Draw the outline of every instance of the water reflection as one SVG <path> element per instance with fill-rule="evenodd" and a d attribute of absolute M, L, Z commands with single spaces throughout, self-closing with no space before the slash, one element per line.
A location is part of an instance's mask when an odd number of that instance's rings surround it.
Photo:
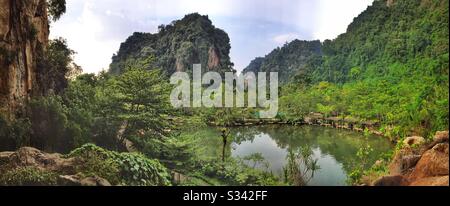
<path fill-rule="evenodd" d="M 304 147 L 311 147 L 313 158 L 318 160 L 317 163 L 320 169 L 316 171 L 314 176 L 307 185 L 345 185 L 347 171 L 349 171 L 352 164 L 357 160 L 356 153 L 361 146 L 368 144 L 375 149 L 370 158 L 370 162 L 375 162 L 378 157 L 383 153 L 389 151 L 392 146 L 389 141 L 381 137 L 375 136 L 364 137 L 362 134 L 344 130 L 312 126 L 305 126 L 299 127 L 289 126 L 272 125 L 268 126 L 246 127 L 235 128 L 231 129 L 231 135 L 234 140 L 231 146 L 231 155 L 242 157 L 255 153 L 260 153 L 270 164 L 269 170 L 281 176 L 283 173 L 283 168 L 287 163 L 288 150 L 298 150 Z"/>

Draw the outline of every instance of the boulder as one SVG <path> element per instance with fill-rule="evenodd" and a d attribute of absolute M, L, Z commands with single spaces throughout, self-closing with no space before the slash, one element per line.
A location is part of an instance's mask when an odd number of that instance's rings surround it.
<path fill-rule="evenodd" d="M 80 181 L 82 187 L 83 186 L 111 186 L 111 185 L 106 179 L 99 177 L 95 176 L 93 177 L 89 177 L 85 178 Z"/>
<path fill-rule="evenodd" d="M 57 153 L 53 154 L 43 152 L 35 148 L 29 147 L 24 147 L 14 152 L 1 152 L 0 155 L 2 164 L 0 166 L 11 167 L 11 168 L 22 167 L 35 167 L 43 170 L 63 172 L 66 173 L 73 173 L 75 170 L 75 160 L 72 158 L 67 158 L 69 159 L 62 158 L 62 155 Z"/>
<path fill-rule="evenodd" d="M 407 185 L 408 183 L 406 179 L 401 175 L 394 175 L 390 176 L 385 176 L 381 177 L 375 181 L 374 181 L 372 185 L 375 186 L 398 186 Z"/>
<path fill-rule="evenodd" d="M 448 175 L 446 176 L 440 176 L 424 178 L 416 180 L 410 184 L 408 185 L 411 186 L 449 186 L 449 177 Z"/>
<path fill-rule="evenodd" d="M 447 131 L 438 131 L 435 135 L 432 142 L 425 147 L 421 149 L 423 149 L 422 153 L 423 153 L 431 149 L 438 144 L 443 143 L 448 143 L 449 141 L 449 135 L 448 137 L 449 132 Z"/>
<path fill-rule="evenodd" d="M 9 157 L 15 152 L 0 152 L 0 166 L 1 166 L 8 163 L 9 161 Z"/>
<path fill-rule="evenodd" d="M 444 176 L 449 174 L 449 143 L 441 143 L 436 145 L 431 149 L 427 151 L 423 154 L 421 158 L 418 162 L 414 170 L 410 175 L 410 178 L 414 180 L 429 177 L 440 176 Z"/>
<path fill-rule="evenodd" d="M 180 173 L 176 172 L 172 172 L 172 175 L 173 181 L 179 184 L 183 183 L 184 182 L 189 180 L 190 179 L 186 176 Z"/>
<path fill-rule="evenodd" d="M 91 177 L 83 177 L 82 175 L 76 174 L 78 175 L 60 175 L 58 178 L 58 185 L 71 186 L 111 186 L 111 185 L 106 179 L 99 177 L 95 176 Z"/>
<path fill-rule="evenodd" d="M 420 145 L 424 143 L 425 143 L 425 139 L 423 137 L 417 136 L 413 136 L 411 137 L 407 137 L 403 142 L 404 146 L 409 146 Z"/>
<path fill-rule="evenodd" d="M 420 159 L 421 157 L 421 155 L 405 155 L 407 156 L 403 156 L 402 161 L 402 167 L 403 171 L 409 170 L 410 169 L 414 167 Z"/>
<path fill-rule="evenodd" d="M 406 147 L 402 149 L 398 151 L 397 151 L 389 166 L 390 175 L 401 175 L 405 173 L 412 165 L 413 167 L 418 160 L 418 158 L 413 150 L 409 147 Z"/>
<path fill-rule="evenodd" d="M 71 186 L 81 186 L 81 184 L 78 177 L 74 175 L 60 175 L 57 180 L 58 185 Z"/>
<path fill-rule="evenodd" d="M 71 158 L 64 158 L 61 154 L 55 153 L 52 154 L 43 152 L 35 148 L 29 147 L 24 147 L 14 152 L 0 152 L 0 173 L 3 171 L 18 168 L 33 167 L 41 170 L 54 172 L 61 175 L 58 176 L 57 181 L 58 185 L 67 186 L 112 186 L 106 179 L 95 176 L 87 176 L 79 174 L 76 174 L 76 169 L 77 165 L 82 164 L 79 159 Z"/>
<path fill-rule="evenodd" d="M 419 148 L 412 147 L 410 146 L 424 143 L 426 141 L 421 137 L 412 137 L 406 138 L 403 144 L 408 145 L 395 153 L 394 157 L 389 166 L 390 176 L 385 176 L 380 178 L 372 184 L 376 186 L 449 186 L 449 152 L 448 131 L 443 131 L 441 132 L 437 132 L 432 143 L 423 145 Z"/>
<path fill-rule="evenodd" d="M 434 141 L 439 142 L 448 142 L 449 140 L 449 131 L 438 131 L 434 137 Z"/>

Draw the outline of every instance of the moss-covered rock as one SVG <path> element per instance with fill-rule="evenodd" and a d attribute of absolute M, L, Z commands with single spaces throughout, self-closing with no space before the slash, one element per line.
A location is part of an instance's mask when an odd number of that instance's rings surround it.
<path fill-rule="evenodd" d="M 158 160 L 149 159 L 143 155 L 138 153 L 120 153 L 107 150 L 91 144 L 87 144 L 73 151 L 67 155 L 45 153 L 37 149 L 29 147 L 25 147 L 13 152 L 0 152 L 0 185 L 35 185 L 39 186 L 50 185 L 90 186 L 126 185 L 137 186 L 165 186 L 171 184 L 169 172 Z"/>

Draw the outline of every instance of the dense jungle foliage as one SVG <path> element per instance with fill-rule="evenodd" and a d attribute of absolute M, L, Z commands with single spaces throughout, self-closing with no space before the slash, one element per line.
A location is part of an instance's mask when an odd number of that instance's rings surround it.
<path fill-rule="evenodd" d="M 350 24 L 346 33 L 342 34 L 333 40 L 327 40 L 322 43 L 322 56 L 311 60 L 302 68 L 289 84 L 283 87 L 281 103 L 283 112 L 291 117 L 298 117 L 313 112 L 319 112 L 331 116 L 336 116 L 356 118 L 361 120 L 379 122 L 382 126 L 381 131 L 393 138 L 413 134 L 427 136 L 438 130 L 448 129 L 449 118 L 448 93 L 449 58 L 448 1 L 426 1 L 418 0 L 408 1 L 398 0 L 389 6 L 383 1 L 376 1 Z M 269 58 L 265 61 L 276 61 L 265 64 L 277 64 L 281 60 Z M 289 44 L 284 47 L 289 48 Z"/>
<path fill-rule="evenodd" d="M 177 71 L 189 71 L 193 63 L 201 63 L 211 70 L 222 71 L 232 71 L 232 64 L 229 59 L 230 41 L 226 33 L 214 27 L 208 17 L 195 14 L 191 14 L 182 19 L 160 28 L 158 34 L 135 33 L 122 44 L 118 53 L 113 56 L 110 71 L 97 74 L 79 74 L 80 68 L 73 64 L 72 52 L 63 39 L 50 41 L 48 53 L 42 63 L 50 67 L 53 75 L 48 81 L 57 90 L 47 92 L 49 96 L 33 98 L 27 106 L 26 113 L 13 120 L 0 116 L 0 151 L 13 150 L 25 146 L 32 146 L 45 151 L 63 153 L 70 157 L 83 157 L 91 167 L 80 168 L 80 173 L 101 175 L 112 183 L 121 185 L 305 185 L 314 171 L 318 169 L 309 147 L 289 152 L 288 164 L 284 169 L 283 178 L 257 168 L 267 163 L 256 153 L 243 158 L 231 157 L 229 143 L 232 138 L 226 127 L 238 119 L 257 117 L 257 108 L 196 108 L 173 109 L 168 100 L 172 88 L 167 75 Z M 428 136 L 438 130 L 448 130 L 449 110 L 449 63 L 448 0 L 398 0 L 388 6 L 384 0 L 376 1 L 349 25 L 347 32 L 332 40 L 307 42 L 296 40 L 272 52 L 265 57 L 255 59 L 244 71 L 279 71 L 283 85 L 280 90 L 280 108 L 278 118 L 285 120 L 302 119 L 312 112 L 334 117 L 348 118 L 378 123 L 380 131 L 394 141 L 411 134 Z M 55 185 L 54 174 L 26 168 L 0 175 L 0 185 L 28 182 L 43 182 L 47 185 Z M 214 147 L 215 156 L 205 156 L 204 140 L 194 132 L 210 123 L 217 125 L 219 134 L 207 134 L 224 142 Z M 49 1 L 61 8 L 51 12 L 55 20 L 60 17 L 63 6 L 55 1 Z M 363 161 L 371 148 L 362 148 L 357 154 Z M 180 181 L 171 176 L 170 172 L 186 175 L 188 180 Z M 361 178 L 362 167 L 350 176 L 355 179 Z M 305 171 L 299 170 L 300 165 L 308 165 Z"/>

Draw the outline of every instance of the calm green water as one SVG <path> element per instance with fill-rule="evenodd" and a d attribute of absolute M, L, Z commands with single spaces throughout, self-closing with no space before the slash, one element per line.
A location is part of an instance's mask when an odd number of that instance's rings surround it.
<path fill-rule="evenodd" d="M 369 144 L 374 150 L 370 156 L 370 162 L 374 163 L 382 154 L 391 150 L 393 146 L 386 138 L 375 136 L 366 137 L 362 134 L 346 130 L 340 130 L 315 126 L 297 126 L 272 125 L 268 126 L 239 127 L 230 129 L 233 140 L 228 151 L 233 157 L 243 157 L 255 153 L 261 153 L 265 160 L 270 163 L 268 170 L 281 176 L 283 167 L 287 162 L 286 158 L 289 150 L 307 146 L 311 148 L 313 152 L 313 158 L 318 160 L 320 168 L 315 174 L 313 179 L 307 184 L 313 186 L 331 186 L 346 185 L 347 173 L 354 164 L 358 164 L 357 151 L 364 145 Z M 214 140 L 209 139 L 204 141 L 205 145 L 211 145 L 212 148 L 220 148 L 219 136 Z M 215 128 L 210 128 L 209 133 L 218 133 Z M 213 155 L 218 155 L 217 150 L 212 149 Z"/>

